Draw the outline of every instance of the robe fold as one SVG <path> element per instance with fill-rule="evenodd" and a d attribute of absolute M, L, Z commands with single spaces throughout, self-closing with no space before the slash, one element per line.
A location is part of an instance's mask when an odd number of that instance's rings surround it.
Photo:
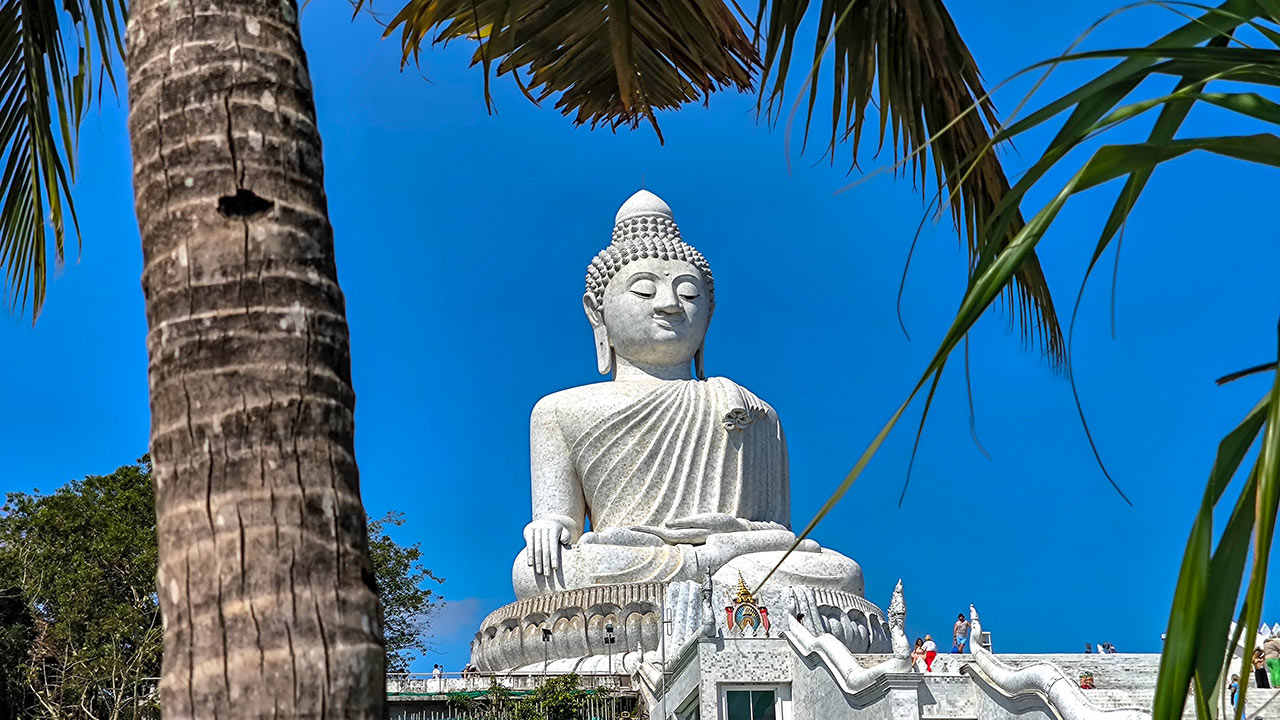
<path fill-rule="evenodd" d="M 675 519 L 703 513 L 721 513 L 751 521 L 771 521 L 790 527 L 788 463 L 785 439 L 775 411 L 752 394 L 726 378 L 668 381 L 596 422 L 577 438 L 566 438 L 582 488 L 592 529 L 598 531 L 615 527 L 662 526 Z"/>

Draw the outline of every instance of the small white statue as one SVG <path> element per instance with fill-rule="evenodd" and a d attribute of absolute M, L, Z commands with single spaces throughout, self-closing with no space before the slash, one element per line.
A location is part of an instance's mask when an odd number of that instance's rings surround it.
<path fill-rule="evenodd" d="M 716 620 L 717 614 L 713 606 L 713 583 L 711 573 L 707 572 L 703 574 L 701 585 L 701 623 L 700 632 L 703 637 L 716 637 Z"/>
<path fill-rule="evenodd" d="M 969 642 L 970 652 L 975 653 L 982 649 L 981 641 L 982 635 L 982 628 L 979 616 L 973 604 L 970 604 L 970 633 Z"/>

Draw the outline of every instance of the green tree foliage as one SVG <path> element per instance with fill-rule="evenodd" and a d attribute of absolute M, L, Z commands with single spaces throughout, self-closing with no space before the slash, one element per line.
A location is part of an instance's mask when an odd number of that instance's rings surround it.
<path fill-rule="evenodd" d="M 50 495 L 8 493 L 0 522 L 0 587 L 10 588 L 0 613 L 6 624 L 0 628 L 0 652 L 4 653 L 6 680 L 22 684 L 7 689 L 5 698 L 15 704 L 7 712 L 24 717 L 136 718 L 157 716 L 153 683 L 146 679 L 158 675 L 162 640 L 158 601 L 155 594 L 156 544 L 154 507 L 149 460 L 145 457 L 106 476 L 89 476 L 71 483 Z"/>
<path fill-rule="evenodd" d="M 579 678 L 575 673 L 548 678 L 532 693 L 520 699 L 515 708 L 515 720 L 576 720 L 581 717 L 586 707 L 587 692 L 581 686 Z"/>
<path fill-rule="evenodd" d="M 368 521 L 369 552 L 384 609 L 384 634 L 386 646 L 386 668 L 388 672 L 407 672 L 412 661 L 421 653 L 427 652 L 426 633 L 430 618 L 442 598 L 423 584 L 444 582 L 421 564 L 422 555 L 419 542 L 409 546 L 398 545 L 386 532 L 387 526 L 401 527 L 405 522 L 402 513 L 391 512 L 380 519 Z"/>
<path fill-rule="evenodd" d="M 73 718 L 122 720 L 159 717 L 154 678 L 160 673 L 162 630 L 155 581 L 157 558 L 154 494 L 149 457 L 144 456 L 135 464 L 122 467 L 111 474 L 75 480 L 50 495 L 9 493 L 0 516 L 0 718 Z M 405 670 L 416 652 L 423 651 L 430 613 L 439 605 L 439 596 L 422 584 L 442 581 L 421 565 L 419 545 L 401 546 L 385 534 L 386 525 L 402 526 L 403 516 L 394 513 L 369 523 L 371 556 L 386 612 L 387 668 Z"/>
<path fill-rule="evenodd" d="M 514 692 L 494 678 L 489 688 L 483 692 L 452 692 L 447 695 L 450 709 L 456 714 L 464 714 L 469 717 L 479 717 L 512 720 L 579 720 L 587 716 L 591 710 L 589 699 L 594 697 L 607 699 L 612 696 L 603 689 L 583 689 L 578 674 L 549 676 L 532 692 Z"/>
<path fill-rule="evenodd" d="M 27 706 L 30 696 L 22 671 L 28 656 L 28 651 L 35 636 L 34 620 L 31 616 L 20 588 L 8 587 L 0 589 L 0 720 L 16 720 L 20 715 L 19 710 Z"/>
<path fill-rule="evenodd" d="M 498 682 L 497 678 L 491 678 L 491 682 L 490 686 L 483 697 L 486 701 L 490 710 L 500 714 L 506 711 L 516 702 L 510 689 Z"/>

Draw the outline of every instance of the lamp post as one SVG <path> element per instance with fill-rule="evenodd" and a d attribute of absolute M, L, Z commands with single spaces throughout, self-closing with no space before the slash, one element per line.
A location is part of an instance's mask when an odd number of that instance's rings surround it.
<path fill-rule="evenodd" d="M 661 710 L 663 720 L 668 717 L 666 702 L 668 678 L 667 674 L 666 639 L 672 632 L 674 620 L 665 605 L 665 599 L 667 595 L 667 583 L 663 583 L 662 588 L 660 609 L 662 621 L 659 641 L 661 652 L 662 682 L 662 689 Z"/>
<path fill-rule="evenodd" d="M 612 623 L 607 623 L 604 629 L 605 633 L 603 641 L 607 647 L 608 655 L 608 668 L 609 682 L 612 683 L 612 669 L 611 654 L 612 650 L 611 646 L 616 643 L 616 638 L 614 634 L 614 627 Z"/>
<path fill-rule="evenodd" d="M 543 627 L 542 630 L 542 640 L 544 644 L 544 683 L 547 673 L 549 646 L 551 639 L 552 633 L 549 628 Z"/>

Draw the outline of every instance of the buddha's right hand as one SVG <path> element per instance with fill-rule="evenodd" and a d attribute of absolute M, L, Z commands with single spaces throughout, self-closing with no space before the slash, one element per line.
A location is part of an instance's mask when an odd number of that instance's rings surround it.
<path fill-rule="evenodd" d="M 536 575 L 553 576 L 561 564 L 561 548 L 569 544 L 571 536 L 569 529 L 556 520 L 543 518 L 535 520 L 527 525 L 523 531 L 527 550 L 526 554 L 527 562 L 533 569 Z"/>

